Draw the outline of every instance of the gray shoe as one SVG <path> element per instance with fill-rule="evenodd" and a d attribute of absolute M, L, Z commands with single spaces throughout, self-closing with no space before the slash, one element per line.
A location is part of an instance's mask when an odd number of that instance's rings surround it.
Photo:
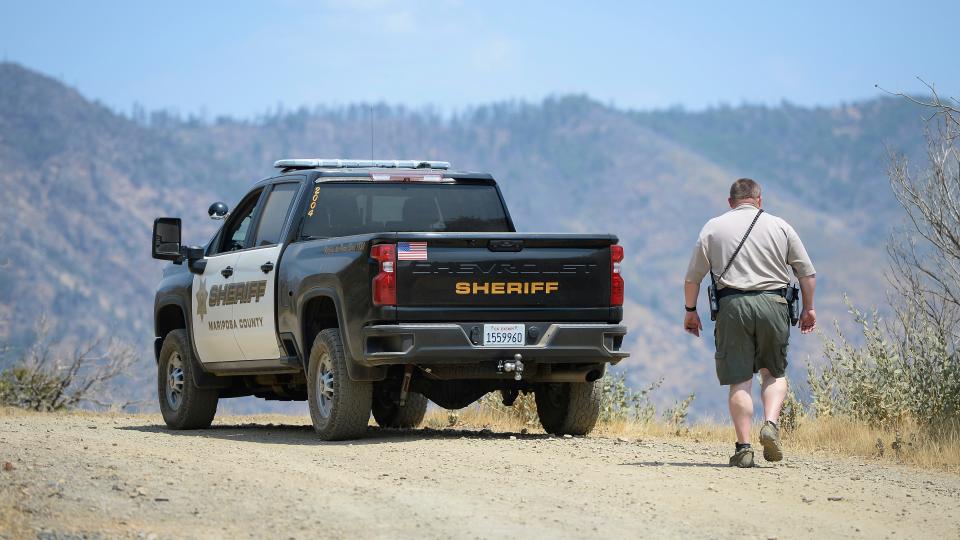
<path fill-rule="evenodd" d="M 752 448 L 745 448 L 735 452 L 735 453 L 730 459 L 729 464 L 731 467 L 748 468 L 754 467 L 754 453 Z"/>
<path fill-rule="evenodd" d="M 779 436 L 779 430 L 777 426 L 770 421 L 766 421 L 762 427 L 760 433 L 760 442 L 763 447 L 763 456 L 766 461 L 773 462 L 777 462 L 783 460 L 783 451 Z"/>

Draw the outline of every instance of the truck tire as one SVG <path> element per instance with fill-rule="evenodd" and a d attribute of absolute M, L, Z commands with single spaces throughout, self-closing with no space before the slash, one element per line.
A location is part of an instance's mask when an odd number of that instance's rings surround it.
<path fill-rule="evenodd" d="M 311 348 L 308 372 L 308 399 L 311 418 L 315 430 L 321 439 L 330 441 L 357 438 L 365 433 L 371 412 L 372 386 L 370 382 L 353 381 L 348 374 L 346 360 L 338 328 L 322 330 L 316 337 Z"/>
<path fill-rule="evenodd" d="M 158 361 L 158 395 L 160 408 L 164 421 L 169 428 L 180 430 L 209 428 L 216 413 L 218 402 L 218 390 L 196 388 L 193 370 L 195 366 L 192 349 L 185 329 L 177 329 L 168 333 L 163 342 Z"/>
<path fill-rule="evenodd" d="M 408 392 L 405 404 L 402 408 L 398 402 L 394 401 L 388 391 L 378 391 L 373 401 L 372 410 L 374 418 L 379 426 L 385 428 L 417 428 L 423 420 L 427 409 L 428 399 L 420 393 L 414 392 Z"/>
<path fill-rule="evenodd" d="M 600 388 L 592 381 L 582 383 L 557 383 L 540 385 L 535 391 L 535 398 L 538 416 L 545 431 L 557 435 L 585 435 L 592 431 L 596 424 L 599 417 L 600 405 Z"/>

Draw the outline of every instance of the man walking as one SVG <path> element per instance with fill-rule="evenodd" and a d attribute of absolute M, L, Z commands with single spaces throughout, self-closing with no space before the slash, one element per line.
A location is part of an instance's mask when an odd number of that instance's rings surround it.
<path fill-rule="evenodd" d="M 799 324 L 802 334 L 811 333 L 817 324 L 814 308 L 815 270 L 798 235 L 788 223 L 763 211 L 760 185 L 752 179 L 742 178 L 731 185 L 728 202 L 731 210 L 707 222 L 700 234 L 687 270 L 684 289 L 686 313 L 683 326 L 688 333 L 699 336 L 702 326 L 696 307 L 701 281 L 711 271 L 716 284 L 719 307 L 715 331 L 717 376 L 721 385 L 729 385 L 729 407 L 737 438 L 735 451 L 730 460 L 730 466 L 751 467 L 755 464 L 749 437 L 753 415 L 752 386 L 753 375 L 759 372 L 762 379 L 761 393 L 765 420 L 759 436 L 766 461 L 781 461 L 783 454 L 777 423 L 787 390 L 785 374 L 790 327 L 787 289 L 792 280 L 791 269 L 799 280 L 803 304 Z"/>

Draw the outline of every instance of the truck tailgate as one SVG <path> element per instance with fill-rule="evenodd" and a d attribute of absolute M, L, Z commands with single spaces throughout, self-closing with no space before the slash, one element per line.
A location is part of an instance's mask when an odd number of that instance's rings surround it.
<path fill-rule="evenodd" d="M 488 233 L 477 234 L 447 233 L 414 234 L 402 233 L 397 235 L 397 308 L 462 308 L 452 310 L 461 313 L 472 308 L 482 311 L 516 309 L 518 313 L 530 308 L 574 310 L 585 308 L 610 308 L 611 266 L 610 246 L 618 241 L 613 235 L 587 235 Z"/>

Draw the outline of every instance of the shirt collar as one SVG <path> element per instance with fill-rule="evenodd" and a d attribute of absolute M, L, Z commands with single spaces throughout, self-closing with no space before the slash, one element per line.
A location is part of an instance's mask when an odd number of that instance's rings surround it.
<path fill-rule="evenodd" d="M 733 211 L 739 211 L 737 210 L 747 209 L 747 208 L 756 210 L 758 209 L 756 206 L 749 203 L 741 203 L 741 204 L 734 208 Z"/>

